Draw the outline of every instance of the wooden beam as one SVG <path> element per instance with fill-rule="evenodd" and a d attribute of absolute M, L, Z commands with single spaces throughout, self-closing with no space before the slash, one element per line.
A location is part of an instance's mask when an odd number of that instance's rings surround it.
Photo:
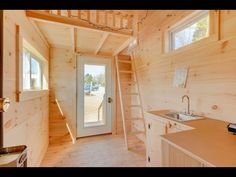
<path fill-rule="evenodd" d="M 81 51 L 77 49 L 76 54 L 81 55 L 94 57 L 109 58 L 113 58 L 112 54 L 102 53 L 96 54 L 96 55 L 92 52 Z"/>
<path fill-rule="evenodd" d="M 109 33 L 104 33 L 96 49 L 94 54 L 96 55 L 100 50 L 105 42 L 109 35 Z"/>
<path fill-rule="evenodd" d="M 20 66 L 20 61 L 21 57 L 20 59 L 21 54 L 20 50 L 21 44 L 20 46 L 21 41 L 20 36 L 20 27 L 21 26 L 17 25 L 15 27 L 15 34 L 16 32 L 15 36 L 16 38 L 15 37 L 16 47 L 15 45 L 16 53 L 16 74 L 15 72 L 16 76 L 15 74 L 16 80 L 16 102 L 19 102 L 20 98 L 19 100 L 20 88 L 20 75 L 21 71 Z"/>
<path fill-rule="evenodd" d="M 108 32 L 115 35 L 120 36 L 124 36 L 128 37 L 132 36 L 132 31 L 124 29 L 119 31 L 105 28 L 103 29 L 101 29 L 97 28 L 85 21 L 80 19 L 76 19 L 62 16 L 60 16 L 53 14 L 49 14 L 45 12 L 41 11 L 31 10 L 26 10 L 26 16 L 34 19 L 35 20 L 47 22 L 54 23 L 56 23 L 71 26 L 78 28 L 83 29 L 91 30 L 99 32 Z"/>
<path fill-rule="evenodd" d="M 37 24 L 34 20 L 30 20 L 30 22 L 35 29 L 39 34 L 44 43 L 45 43 L 47 47 L 50 47 L 50 45 L 47 39 L 46 39 L 44 34 L 41 30 Z"/>
<path fill-rule="evenodd" d="M 127 46 L 128 48 L 128 46 L 130 43 L 132 38 L 130 37 L 123 43 L 122 44 L 122 45 L 113 52 L 113 56 L 115 56 L 125 49 Z"/>

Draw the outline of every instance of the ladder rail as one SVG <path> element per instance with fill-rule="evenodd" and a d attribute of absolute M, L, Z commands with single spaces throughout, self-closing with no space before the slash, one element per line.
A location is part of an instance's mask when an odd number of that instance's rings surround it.
<path fill-rule="evenodd" d="M 117 55 L 115 56 L 117 76 L 119 95 L 120 101 L 121 112 L 122 120 L 124 135 L 125 141 L 125 145 L 126 149 L 128 149 L 127 132 L 125 122 L 124 106 L 123 103 L 122 93 L 120 81 L 119 68 L 118 56 Z"/>
<path fill-rule="evenodd" d="M 141 96 L 140 93 L 139 83 L 137 75 L 136 66 L 134 60 L 134 55 L 133 51 L 130 55 L 131 57 L 132 69 L 134 73 L 133 75 L 135 78 L 136 85 L 138 94 L 139 100 L 139 104 L 141 105 L 140 108 L 143 121 L 144 129 L 145 135 L 146 133 L 146 129 L 144 117 L 144 113 L 142 105 L 143 105 L 142 102 Z M 146 146 L 146 141 L 144 141 L 144 142 Z"/>

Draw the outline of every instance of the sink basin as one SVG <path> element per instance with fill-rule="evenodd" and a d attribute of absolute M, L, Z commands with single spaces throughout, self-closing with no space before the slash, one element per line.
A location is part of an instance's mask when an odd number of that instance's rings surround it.
<path fill-rule="evenodd" d="M 192 115 L 180 113 L 175 112 L 171 112 L 164 115 L 167 116 L 169 118 L 174 119 L 180 121 L 187 121 L 192 120 L 203 119 L 203 117 L 196 115 Z"/>

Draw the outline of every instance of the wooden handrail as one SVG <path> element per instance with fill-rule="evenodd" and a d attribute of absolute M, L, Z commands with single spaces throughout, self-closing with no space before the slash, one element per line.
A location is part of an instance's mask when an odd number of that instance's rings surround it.
<path fill-rule="evenodd" d="M 105 97 L 105 93 L 103 96 L 103 99 L 98 108 L 98 121 L 100 121 L 100 109 L 101 109 L 103 104 L 104 104 Z"/>

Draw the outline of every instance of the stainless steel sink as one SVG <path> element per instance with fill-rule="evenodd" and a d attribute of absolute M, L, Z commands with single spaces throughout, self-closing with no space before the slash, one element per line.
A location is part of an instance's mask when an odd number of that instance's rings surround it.
<path fill-rule="evenodd" d="M 191 115 L 182 113 L 174 112 L 169 112 L 171 113 L 163 114 L 166 116 L 171 119 L 177 120 L 180 121 L 187 121 L 201 119 L 205 118 L 197 115 Z"/>

